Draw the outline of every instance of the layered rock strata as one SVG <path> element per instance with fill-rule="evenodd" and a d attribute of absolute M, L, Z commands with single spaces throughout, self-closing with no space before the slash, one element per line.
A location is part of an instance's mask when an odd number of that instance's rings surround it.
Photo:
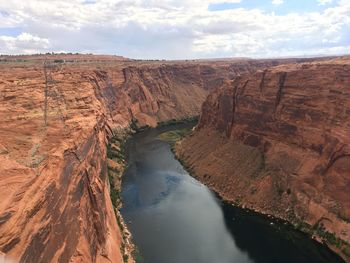
<path fill-rule="evenodd" d="M 260 61 L 188 62 L 146 62 L 125 60 L 121 58 L 91 57 L 85 58 L 63 56 L 50 58 L 34 57 L 7 58 L 1 57 L 0 72 L 0 251 L 8 259 L 23 262 L 124 262 L 121 250 L 123 239 L 120 232 L 110 198 L 110 192 L 107 173 L 106 144 L 116 131 L 129 127 L 130 123 L 155 126 L 157 122 L 199 115 L 201 105 L 210 90 L 216 89 L 227 79 L 231 79 L 242 73 L 253 72 L 258 69 L 285 62 L 273 60 Z"/>
<path fill-rule="evenodd" d="M 198 126 L 191 136 L 176 145 L 176 149 L 179 157 L 198 179 L 210 186 L 226 199 L 236 204 L 289 221 L 298 227 L 325 242 L 349 261 L 350 249 L 350 88 L 350 57 L 345 57 L 321 62 L 283 65 L 240 76 L 231 81 L 227 81 L 218 89 L 212 91 L 204 103 Z"/>

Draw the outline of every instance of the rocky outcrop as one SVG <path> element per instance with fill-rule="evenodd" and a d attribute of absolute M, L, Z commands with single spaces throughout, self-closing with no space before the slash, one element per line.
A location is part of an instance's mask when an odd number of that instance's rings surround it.
<path fill-rule="evenodd" d="M 0 105 L 1 118 L 0 143 L 7 150 L 0 153 L 0 193 L 2 201 L 0 207 L 0 250 L 5 253 L 7 258 L 22 262 L 67 262 L 71 260 L 77 262 L 117 262 L 122 260 L 118 248 L 121 241 L 109 195 L 109 186 L 106 179 L 106 141 L 109 131 L 105 115 L 107 111 L 104 105 L 95 95 L 97 88 L 83 76 L 87 73 L 75 69 L 51 68 L 46 99 L 45 92 L 44 72 L 41 65 L 31 67 L 18 65 L 11 67 L 2 67 Z M 44 120 L 45 101 L 47 101 L 47 124 Z"/>
<path fill-rule="evenodd" d="M 226 81 L 221 87 L 210 94 L 203 105 L 199 123 L 194 133 L 176 146 L 177 153 L 196 177 L 213 188 L 226 199 L 239 205 L 287 220 L 296 226 L 325 242 L 349 261 L 350 225 L 350 117 L 350 58 L 345 58 L 311 63 L 284 65 L 237 77 L 232 81 Z"/>
<path fill-rule="evenodd" d="M 206 62 L 146 62 L 125 60 L 117 58 L 98 57 L 95 62 L 93 57 L 73 58 L 62 56 L 46 61 L 41 57 L 2 58 L 0 67 L 0 251 L 8 259 L 23 262 L 123 262 L 121 250 L 122 237 L 118 227 L 110 198 L 110 191 L 107 173 L 106 144 L 115 131 L 126 128 L 133 122 L 140 126 L 149 125 L 154 126 L 158 122 L 176 118 L 183 118 L 199 114 L 201 105 L 209 91 L 217 88 L 227 79 L 231 79 L 240 74 L 254 71 L 282 61 L 264 61 Z M 328 167 L 329 172 L 333 171 L 341 159 L 338 154 L 333 156 L 335 165 Z"/>

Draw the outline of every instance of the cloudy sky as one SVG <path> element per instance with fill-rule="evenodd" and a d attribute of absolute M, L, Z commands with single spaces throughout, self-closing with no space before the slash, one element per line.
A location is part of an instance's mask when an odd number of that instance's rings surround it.
<path fill-rule="evenodd" d="M 13 54 L 55 52 L 77 52 L 105 54 L 117 54 L 132 58 L 161 59 L 236 57 L 269 57 L 350 54 L 350 0 L 0 0 L 0 54 Z"/>

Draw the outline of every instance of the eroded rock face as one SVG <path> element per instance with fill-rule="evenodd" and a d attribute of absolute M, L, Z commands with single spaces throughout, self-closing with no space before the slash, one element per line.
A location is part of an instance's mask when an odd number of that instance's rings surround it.
<path fill-rule="evenodd" d="M 60 61 L 54 65 L 49 63 L 44 71 L 42 58 L 23 57 L 30 62 L 13 62 L 14 58 L 0 65 L 0 170 L 0 250 L 9 259 L 24 262 L 122 262 L 120 247 L 122 238 L 118 228 L 109 195 L 109 185 L 107 176 L 106 145 L 114 130 L 128 127 L 131 121 L 137 120 L 138 125 L 156 125 L 158 121 L 183 118 L 199 114 L 201 105 L 209 91 L 217 88 L 227 79 L 231 79 L 239 74 L 253 71 L 284 61 L 188 62 L 169 63 L 132 61 L 115 58 L 98 57 L 97 62 L 93 61 L 93 56 L 86 59 L 59 57 L 60 60 L 65 59 L 67 63 Z M 327 169 L 329 173 L 339 173 L 346 165 L 346 160 L 336 156 L 334 164 Z"/>
<path fill-rule="evenodd" d="M 210 94 L 203 105 L 199 124 L 194 134 L 177 145 L 177 150 L 180 157 L 199 179 L 212 187 L 225 198 L 245 207 L 286 219 L 296 224 L 305 222 L 315 229 L 304 229 L 324 238 L 337 251 L 350 249 L 343 241 L 350 242 L 350 72 L 350 58 L 346 57 L 322 62 L 279 66 L 236 78 L 232 81 L 225 82 L 221 87 Z M 331 236 L 325 237 L 327 231 L 344 240 L 338 244 L 331 241 Z"/>
<path fill-rule="evenodd" d="M 6 150 L 0 154 L 0 197 L 2 201 L 0 207 L 0 250 L 6 254 L 8 258 L 24 262 L 66 262 L 70 260 L 78 262 L 102 262 L 110 260 L 117 262 L 121 260 L 119 251 L 120 237 L 109 195 L 109 190 L 106 176 L 105 147 L 108 128 L 106 116 L 107 108 L 96 96 L 97 88 L 86 76 L 98 77 L 93 71 L 58 68 L 52 70 L 52 82 L 48 84 L 47 111 L 47 124 L 44 123 L 45 87 L 42 65 L 30 66 L 2 66 L 1 85 L 1 106 L 0 143 Z"/>

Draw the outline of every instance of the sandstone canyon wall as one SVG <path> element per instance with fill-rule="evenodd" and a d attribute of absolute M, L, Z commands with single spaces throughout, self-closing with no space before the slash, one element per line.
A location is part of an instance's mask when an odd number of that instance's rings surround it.
<path fill-rule="evenodd" d="M 218 89 L 212 91 L 203 105 L 199 123 L 191 136 L 176 145 L 176 150 L 179 157 L 196 177 L 211 187 L 226 199 L 238 205 L 287 220 L 297 227 L 321 240 L 343 256 L 345 260 L 350 261 L 350 88 L 350 57 L 344 57 L 327 61 L 299 64 L 282 65 L 250 74 L 240 76 L 231 81 L 227 81 Z"/>
<path fill-rule="evenodd" d="M 242 73 L 251 73 L 259 69 L 286 62 L 273 60 L 258 61 L 190 62 L 146 62 L 125 60 L 121 58 L 104 58 L 85 57 L 79 60 L 79 56 L 72 59 L 60 56 L 56 64 L 49 60 L 44 67 L 42 57 L 28 57 L 1 59 L 0 66 L 0 252 L 8 259 L 21 262 L 123 262 L 120 250 L 122 240 L 110 199 L 106 159 L 106 144 L 114 131 L 128 127 L 132 121 L 137 121 L 139 126 L 148 125 L 155 126 L 159 121 L 184 118 L 199 114 L 202 103 L 210 90 L 216 89 L 228 80 Z M 337 173 L 337 166 L 331 166 L 328 172 Z"/>

